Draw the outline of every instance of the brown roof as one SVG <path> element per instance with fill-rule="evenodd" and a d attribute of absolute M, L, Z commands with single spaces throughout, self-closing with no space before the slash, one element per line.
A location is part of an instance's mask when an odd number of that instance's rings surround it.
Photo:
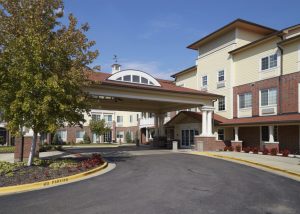
<path fill-rule="evenodd" d="M 197 68 L 196 64 L 195 66 L 192 66 L 183 70 L 172 75 L 170 76 L 174 78 L 179 75 L 182 74 L 192 71 L 195 71 Z"/>
<path fill-rule="evenodd" d="M 227 119 L 220 124 L 221 125 L 226 125 L 224 126 L 231 125 L 243 125 L 260 124 L 279 123 L 291 123 L 295 122 L 296 123 L 300 123 L 300 114 L 298 113 L 294 113 L 292 114 L 288 114 L 269 116 L 261 116 L 245 118 L 241 118 Z"/>
<path fill-rule="evenodd" d="M 116 86 L 120 86 L 130 88 L 135 88 L 149 90 L 156 90 L 161 91 L 172 92 L 190 94 L 196 94 L 204 96 L 208 96 L 221 97 L 221 95 L 218 95 L 206 92 L 207 91 L 203 91 L 182 87 L 178 86 L 172 81 L 169 80 L 155 79 L 160 83 L 161 87 L 149 85 L 136 84 L 134 83 L 109 80 L 108 79 L 112 74 L 101 72 L 89 71 L 88 73 L 88 77 L 89 79 L 97 84 L 106 85 Z"/>
<path fill-rule="evenodd" d="M 261 32 L 262 33 L 266 35 L 271 33 L 277 31 L 277 30 L 271 28 L 255 23 L 241 19 L 237 19 L 232 22 L 222 27 L 208 35 L 193 43 L 186 48 L 188 48 L 196 50 L 197 48 L 200 44 L 210 40 L 210 38 L 219 34 L 221 35 L 222 33 L 227 32 L 232 29 L 238 26 L 242 26 L 246 27 L 246 26 L 250 27 L 250 25 L 253 29 L 253 26 L 256 30 L 260 30 Z"/>
<path fill-rule="evenodd" d="M 177 120 L 175 119 L 181 115 L 185 115 L 194 119 L 200 122 L 202 122 L 202 114 L 201 112 L 185 111 L 180 111 L 178 114 L 165 124 L 165 126 L 167 126 L 175 120 Z M 215 114 L 214 114 L 213 118 L 215 123 L 218 124 L 220 124 L 226 121 L 227 119 L 219 115 Z"/>

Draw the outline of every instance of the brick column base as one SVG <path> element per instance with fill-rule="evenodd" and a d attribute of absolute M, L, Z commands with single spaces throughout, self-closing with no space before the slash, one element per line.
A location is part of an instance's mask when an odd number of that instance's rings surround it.
<path fill-rule="evenodd" d="M 273 149 L 271 148 L 276 148 L 278 152 L 279 150 L 279 143 L 278 142 L 270 143 L 266 142 L 268 143 L 264 143 L 263 146 L 263 147 L 268 149 L 269 150 Z"/>
<path fill-rule="evenodd" d="M 231 146 L 235 149 L 237 145 L 238 147 L 238 144 L 241 148 L 241 152 L 242 150 L 242 141 L 231 141 Z"/>
<path fill-rule="evenodd" d="M 195 136 L 194 139 L 195 144 L 197 145 L 198 144 L 196 143 L 203 142 L 203 146 L 201 146 L 203 149 L 203 151 L 210 151 L 223 150 L 225 146 L 225 143 L 222 141 L 217 141 L 215 136 L 208 137 L 202 136 Z"/>
<path fill-rule="evenodd" d="M 24 141 L 23 156 L 23 162 L 29 161 L 28 160 L 31 148 L 32 141 L 32 137 L 24 137 Z M 15 162 L 20 162 L 21 160 L 21 144 L 22 139 L 20 137 L 16 137 L 15 142 L 14 163 Z M 37 138 L 36 152 L 35 157 L 39 157 L 39 141 Z"/>

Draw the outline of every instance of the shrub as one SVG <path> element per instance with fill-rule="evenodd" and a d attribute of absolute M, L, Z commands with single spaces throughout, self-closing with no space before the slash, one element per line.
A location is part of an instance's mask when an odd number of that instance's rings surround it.
<path fill-rule="evenodd" d="M 91 142 L 90 138 L 86 132 L 83 137 L 83 143 L 86 144 L 91 144 Z"/>
<path fill-rule="evenodd" d="M 126 136 L 125 137 L 126 143 L 132 143 L 132 140 L 130 132 L 128 132 L 130 131 L 126 132 Z"/>
<path fill-rule="evenodd" d="M 263 155 L 268 155 L 269 153 L 269 149 L 265 148 L 264 148 L 262 152 Z"/>
<path fill-rule="evenodd" d="M 246 147 L 243 149 L 245 153 L 249 153 L 251 150 L 251 148 L 250 147 Z"/>
<path fill-rule="evenodd" d="M 276 156 L 278 152 L 277 148 L 272 148 L 270 152 L 272 156 Z"/>
<path fill-rule="evenodd" d="M 57 145 L 62 144 L 62 142 L 59 135 L 56 133 L 55 132 L 52 142 L 52 144 Z"/>
<path fill-rule="evenodd" d="M 0 136 L 0 145 L 4 145 L 6 143 L 4 137 L 5 136 Z"/>
<path fill-rule="evenodd" d="M 228 149 L 228 147 L 226 145 L 224 148 L 224 151 L 227 151 Z"/>
<path fill-rule="evenodd" d="M 235 147 L 235 151 L 240 152 L 241 152 L 241 147 L 242 146 L 238 145 Z"/>
<path fill-rule="evenodd" d="M 14 153 L 15 147 L 13 146 L 3 146 L 5 147 L 0 147 L 0 154 L 3 153 Z"/>
<path fill-rule="evenodd" d="M 229 146 L 228 149 L 230 151 L 234 151 L 234 150 L 233 146 Z"/>
<path fill-rule="evenodd" d="M 291 152 L 287 149 L 285 149 L 281 152 L 282 154 L 282 156 L 287 157 L 288 157 L 288 156 L 290 153 Z"/>
<path fill-rule="evenodd" d="M 254 154 L 258 154 L 259 150 L 257 147 L 253 147 L 252 151 Z"/>

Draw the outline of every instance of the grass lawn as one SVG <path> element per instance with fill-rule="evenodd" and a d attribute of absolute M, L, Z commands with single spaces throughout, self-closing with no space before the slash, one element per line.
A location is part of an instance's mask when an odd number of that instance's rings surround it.
<path fill-rule="evenodd" d="M 15 147 L 16 146 L 0 146 L 0 153 L 14 153 Z"/>

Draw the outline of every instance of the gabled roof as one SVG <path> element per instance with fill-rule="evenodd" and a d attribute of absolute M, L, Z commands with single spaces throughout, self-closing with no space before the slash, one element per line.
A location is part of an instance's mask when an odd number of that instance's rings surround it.
<path fill-rule="evenodd" d="M 170 76 L 173 78 L 177 77 L 176 76 L 184 74 L 192 71 L 196 71 L 197 70 L 197 66 L 195 65 L 196 66 L 192 66 L 183 70 L 172 75 Z"/>
<path fill-rule="evenodd" d="M 187 94 L 196 94 L 204 96 L 221 97 L 221 95 L 212 94 L 205 91 L 196 90 L 188 88 L 177 86 L 176 85 L 173 81 L 168 80 L 156 79 L 160 84 L 161 86 L 159 87 L 150 85 L 146 85 L 136 84 L 129 82 L 123 82 L 111 80 L 108 79 L 112 74 L 101 72 L 96 72 L 91 70 L 87 70 L 89 71 L 87 72 L 89 80 L 91 80 L 94 84 L 98 84 L 110 86 L 119 86 L 127 88 L 134 88 L 146 90 L 154 90 L 159 91 L 180 93 Z"/>
<path fill-rule="evenodd" d="M 208 35 L 193 43 L 186 47 L 192 49 L 197 50 L 199 46 L 205 43 L 210 41 L 215 38 L 229 31 L 238 27 L 246 29 L 249 29 L 253 31 L 256 31 L 263 35 L 267 35 L 271 33 L 278 31 L 276 30 L 271 28 L 252 22 L 241 19 L 237 19 L 222 27 Z"/>

